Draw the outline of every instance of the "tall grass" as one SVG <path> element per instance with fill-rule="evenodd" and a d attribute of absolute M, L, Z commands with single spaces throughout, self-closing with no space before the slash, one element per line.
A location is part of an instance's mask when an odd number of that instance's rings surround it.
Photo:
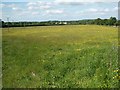
<path fill-rule="evenodd" d="M 100 88 L 98 87 L 107 88 L 114 88 L 118 87 L 118 77 L 117 73 L 118 69 L 118 39 L 117 32 L 118 32 L 117 28 L 103 26 L 81 25 L 69 26 L 56 26 L 38 27 L 16 28 L 10 28 L 10 31 L 7 31 L 7 29 L 3 29 L 3 87 L 30 88 L 38 88 L 42 87 L 51 88 L 49 87 L 56 88 L 54 87 L 61 88 L 78 88 L 76 87 L 83 88 Z"/>

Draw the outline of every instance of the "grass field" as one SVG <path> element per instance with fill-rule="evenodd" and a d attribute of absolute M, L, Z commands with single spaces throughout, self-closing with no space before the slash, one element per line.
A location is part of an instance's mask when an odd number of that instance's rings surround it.
<path fill-rule="evenodd" d="M 44 87 L 48 88 L 52 87 L 69 88 L 73 87 L 75 88 L 79 87 L 80 88 L 91 88 L 106 87 L 113 88 L 118 87 L 118 83 L 117 74 L 118 69 L 117 65 L 118 61 L 118 32 L 117 28 L 104 26 L 82 25 L 72 25 L 70 26 L 49 26 L 43 27 L 45 26 L 37 27 L 29 27 L 23 28 L 25 27 L 17 28 L 10 28 L 9 32 L 7 29 L 3 29 L 3 83 L 3 87 L 11 87 L 28 88 L 32 87 L 37 88 Z"/>

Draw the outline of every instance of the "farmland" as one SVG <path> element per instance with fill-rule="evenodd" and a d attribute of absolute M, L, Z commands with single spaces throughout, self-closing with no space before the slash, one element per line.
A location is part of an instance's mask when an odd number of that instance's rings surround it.
<path fill-rule="evenodd" d="M 53 26 L 23 27 L 11 28 L 10 27 L 9 32 L 7 28 L 3 28 L 3 39 L 2 43 L 3 47 L 3 53 L 2 51 L 3 56 L 3 60 L 2 64 L 3 68 L 3 87 L 7 88 L 11 87 L 22 88 L 44 88 L 42 87 L 51 88 L 49 87 L 56 88 L 54 87 L 61 88 L 88 88 L 97 88 L 102 87 L 107 88 L 105 87 L 113 88 L 118 87 L 118 81 L 117 76 L 118 66 L 118 32 L 117 28 L 107 26 L 87 25 L 66 25 L 64 26 Z"/>

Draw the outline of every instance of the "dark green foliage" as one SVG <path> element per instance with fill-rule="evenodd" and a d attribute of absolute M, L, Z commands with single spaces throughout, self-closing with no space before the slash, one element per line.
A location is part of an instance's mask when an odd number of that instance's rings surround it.
<path fill-rule="evenodd" d="M 71 21 L 51 21 L 37 22 L 11 22 L 7 23 L 9 22 L 3 22 L 2 20 L 2 27 L 8 27 L 9 24 L 9 27 L 19 27 L 34 26 L 45 26 L 60 25 L 83 25 L 90 24 L 101 25 L 105 25 L 114 26 L 112 25 L 116 26 L 120 25 L 117 23 L 120 21 L 115 18 L 117 17 L 110 17 L 110 19 L 101 19 L 99 18 L 91 20 L 85 20 Z"/>

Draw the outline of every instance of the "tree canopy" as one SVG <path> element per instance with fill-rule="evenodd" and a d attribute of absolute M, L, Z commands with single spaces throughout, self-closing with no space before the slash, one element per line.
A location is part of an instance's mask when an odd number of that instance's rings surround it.
<path fill-rule="evenodd" d="M 0 26 L 5 27 L 9 27 L 7 26 L 12 27 L 19 27 L 34 26 L 43 26 L 58 25 L 84 25 L 89 24 L 102 25 L 117 26 L 119 25 L 120 21 L 120 20 L 117 20 L 116 17 L 111 17 L 108 19 L 103 19 L 99 18 L 95 19 L 82 20 L 70 21 L 51 21 L 37 22 L 5 22 L 0 19 L 0 21 L 2 25 Z"/>

